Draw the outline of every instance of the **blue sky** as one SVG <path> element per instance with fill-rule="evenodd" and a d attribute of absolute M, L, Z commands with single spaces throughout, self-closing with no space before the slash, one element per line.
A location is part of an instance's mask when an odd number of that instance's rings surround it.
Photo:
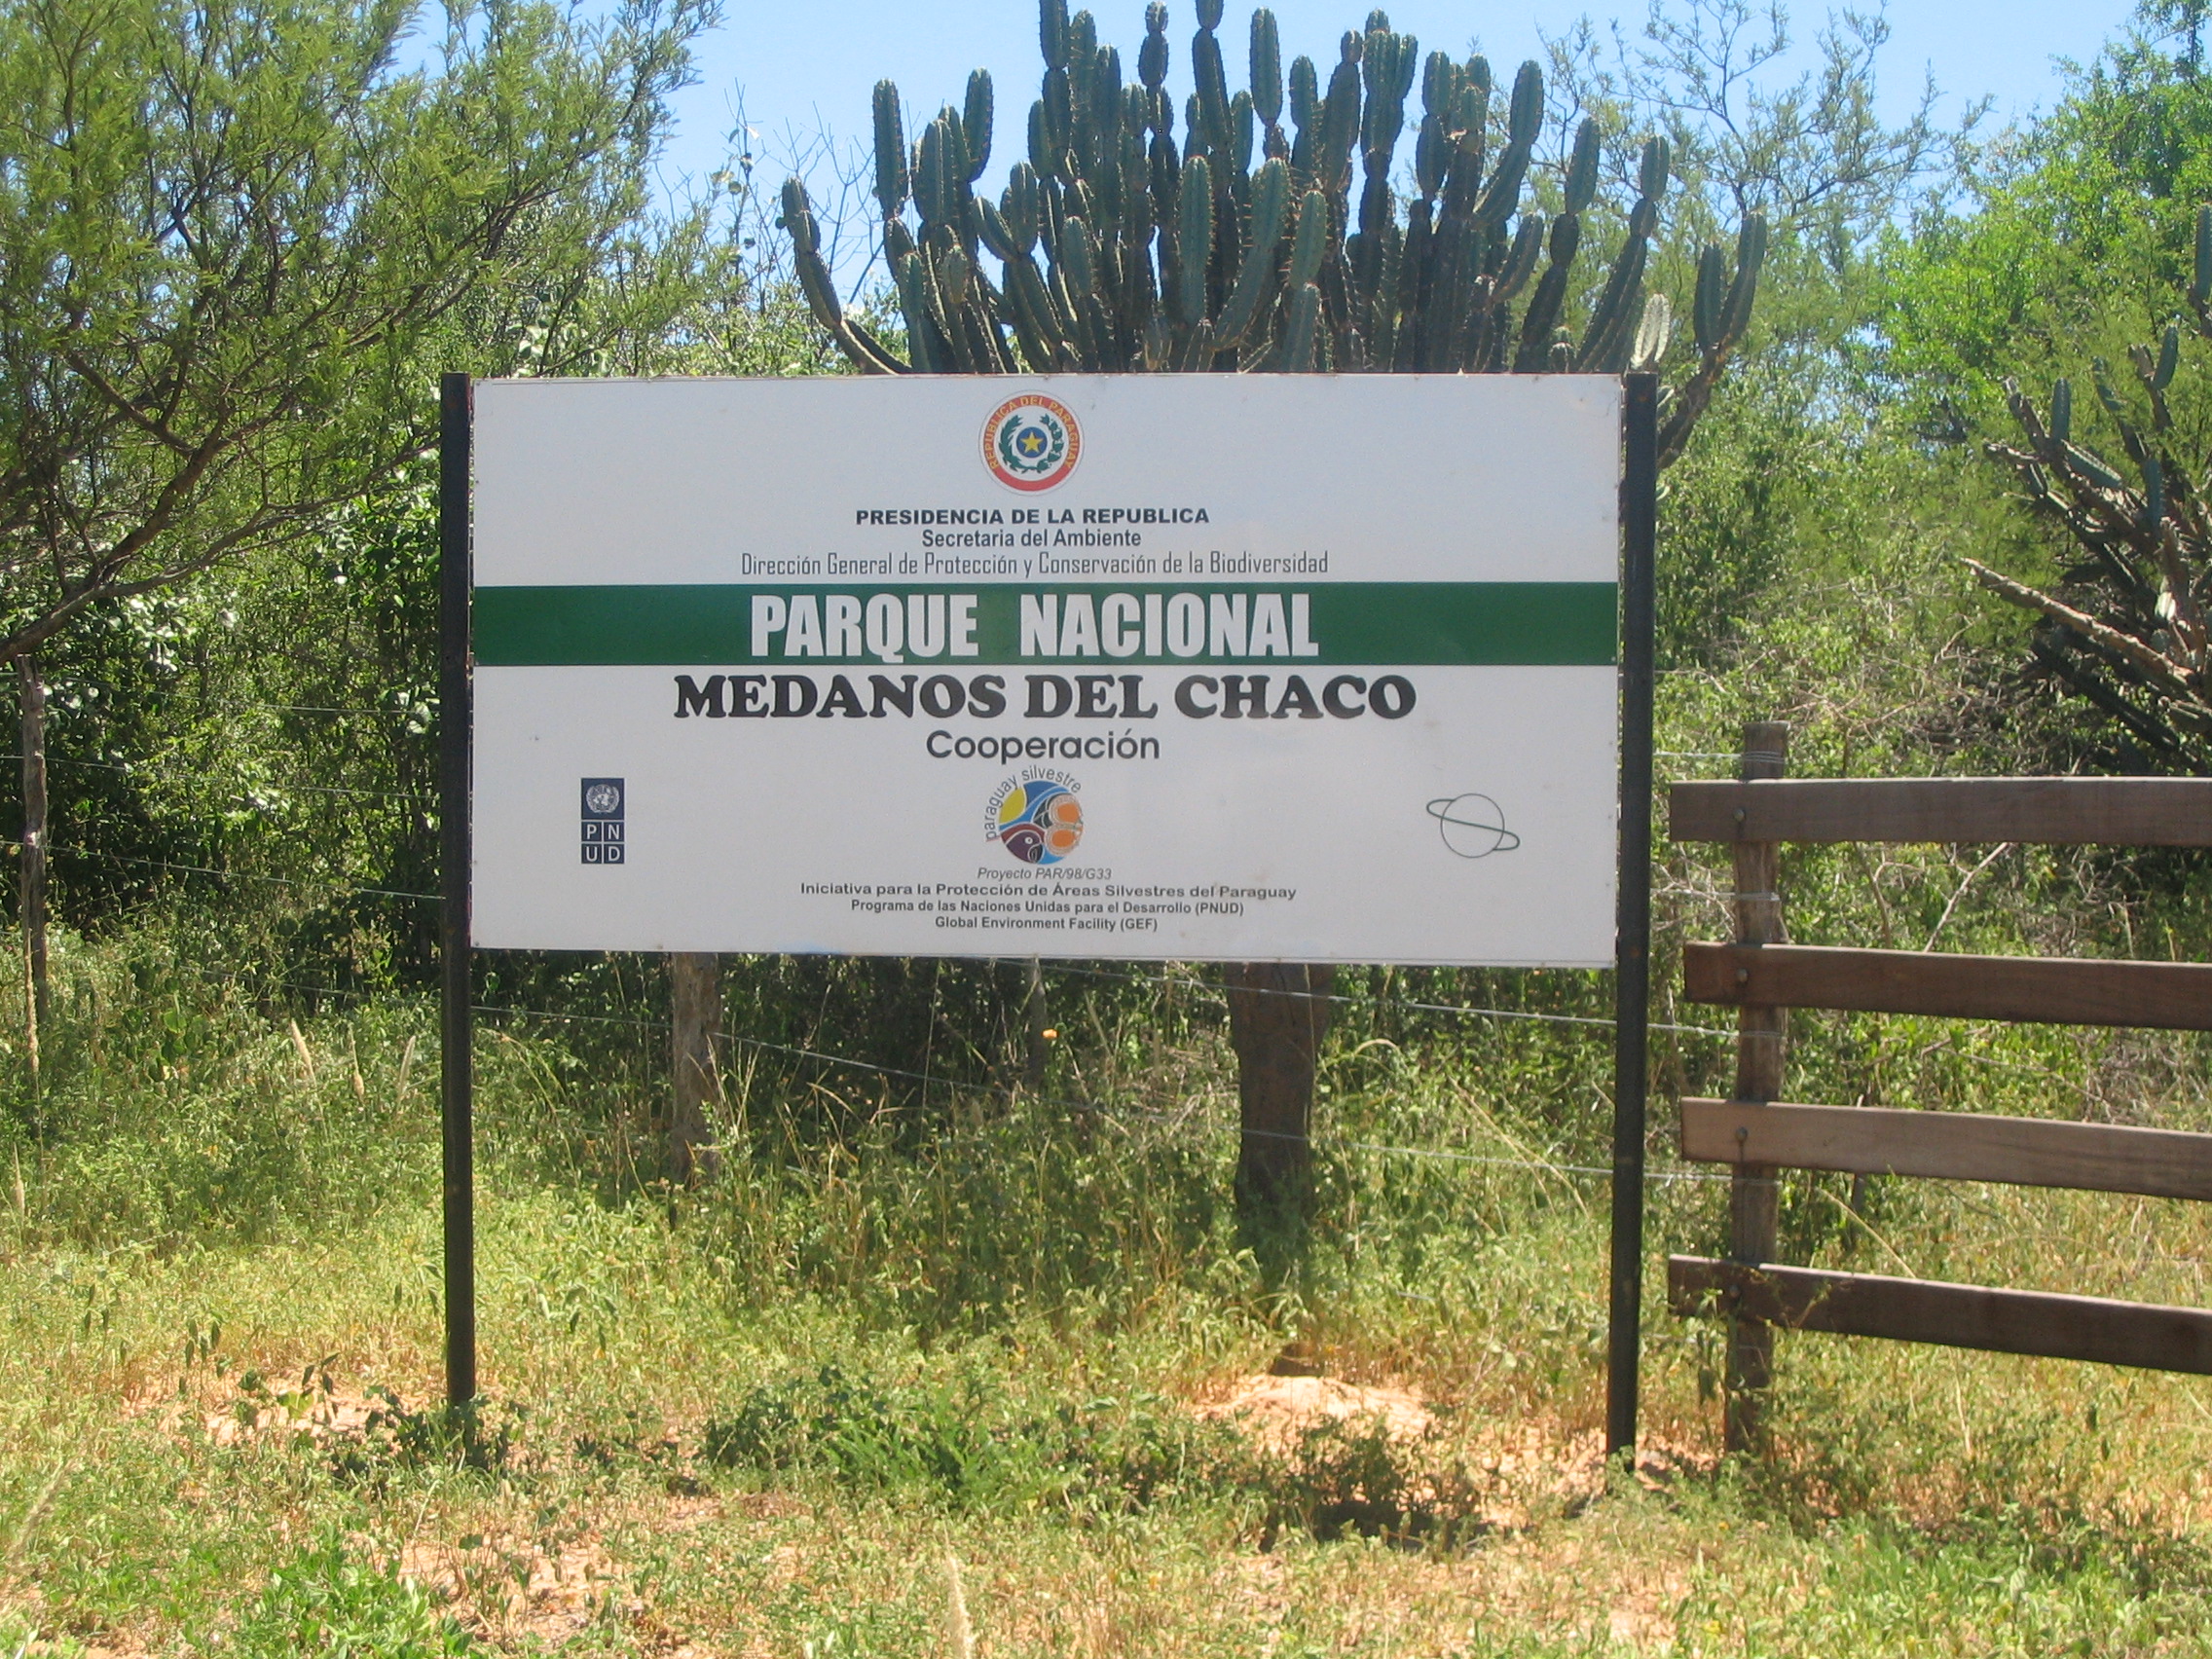
<path fill-rule="evenodd" d="M 1039 70 L 1034 0 L 965 0 L 959 5 L 843 0 L 834 6 L 779 0 L 726 0 L 725 19 L 698 51 L 701 82 L 680 99 L 681 130 L 668 158 L 672 185 L 685 174 L 703 178 L 720 165 L 736 110 L 742 108 L 763 168 L 773 167 L 791 146 L 826 130 L 844 144 L 866 138 L 870 90 L 885 75 L 898 81 L 908 108 L 928 114 L 943 101 L 957 102 L 971 67 L 992 70 L 1000 102 L 993 178 L 1019 147 Z M 1989 95 L 2000 120 L 2049 106 L 2062 86 L 2055 59 L 2089 59 L 2132 13 L 2124 0 L 1893 0 L 1888 15 L 1894 35 L 1883 58 L 1883 100 L 1894 117 L 1904 113 L 1930 71 L 1954 114 L 1968 98 Z M 1542 36 L 1563 34 L 1581 15 L 1641 27 L 1642 0 L 1594 6 L 1564 0 L 1510 0 L 1505 4 L 1470 5 L 1448 0 L 1401 0 L 1385 6 L 1396 28 L 1418 34 L 1423 46 L 1462 54 L 1475 42 L 1506 70 L 1538 53 Z M 1327 64 L 1340 32 L 1362 21 L 1373 0 L 1275 0 L 1286 60 L 1302 53 Z M 1144 0 L 1092 0 L 1102 38 L 1119 47 L 1131 76 Z M 1194 15 L 1192 0 L 1171 0 L 1172 85 L 1181 85 Z M 1223 27 L 1234 82 L 1239 81 L 1248 5 L 1231 4 Z M 1826 7 L 1793 6 L 1793 31 L 1805 46 L 1825 18 Z"/>

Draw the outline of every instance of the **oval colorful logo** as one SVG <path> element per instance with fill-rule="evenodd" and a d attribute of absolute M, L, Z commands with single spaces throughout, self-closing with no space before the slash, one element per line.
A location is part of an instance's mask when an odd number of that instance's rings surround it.
<path fill-rule="evenodd" d="M 1065 860 L 1079 844 L 1085 828 L 1080 801 L 1070 790 L 1056 782 L 1039 779 L 1010 788 L 998 805 L 996 836 L 1014 857 L 1028 864 L 1050 866 Z"/>
<path fill-rule="evenodd" d="M 1040 393 L 1025 393 L 1007 400 L 994 411 L 983 427 L 981 448 L 986 466 L 1001 483 L 1014 490 L 1032 494 L 1051 489 L 1071 475 L 1081 457 L 1082 437 L 1076 418 L 1061 402 Z"/>

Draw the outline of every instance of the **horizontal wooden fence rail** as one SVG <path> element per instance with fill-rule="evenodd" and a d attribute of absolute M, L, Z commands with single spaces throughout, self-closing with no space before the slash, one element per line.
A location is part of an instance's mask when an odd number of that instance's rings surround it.
<path fill-rule="evenodd" d="M 1758 1103 L 1687 1097 L 1680 1102 L 1681 1152 L 1689 1161 L 1773 1165 L 1868 1175 L 1897 1175 L 2080 1190 L 2212 1201 L 2212 1134 L 2068 1122 L 1918 1110 Z"/>
<path fill-rule="evenodd" d="M 2189 963 L 2033 958 L 1769 944 L 1753 946 L 1691 942 L 1683 947 L 1685 994 L 1693 1002 L 1738 1006 L 1777 1006 L 2032 1022 L 2212 1030 L 2212 966 Z"/>
<path fill-rule="evenodd" d="M 2193 846 L 2212 845 L 2212 779 L 2051 778 L 1849 780 L 1787 780 L 1681 783 L 1670 789 L 1671 837 L 1677 842 L 1934 842 Z"/>
<path fill-rule="evenodd" d="M 1722 1310 L 1788 1328 L 2212 1376 L 2212 1310 L 1761 1264 L 1756 1266 L 1677 1255 L 1669 1261 L 1669 1304 L 1679 1316 Z"/>
<path fill-rule="evenodd" d="M 1680 1141 L 1684 1159 L 1730 1167 L 1728 1260 L 1677 1255 L 1669 1262 L 1670 1302 L 1677 1315 L 1719 1315 L 1728 1322 L 1725 1442 L 1731 1452 L 1764 1445 L 1762 1397 L 1771 1383 L 1768 1344 L 1775 1329 L 1805 1330 L 2212 1375 L 2212 1310 L 1777 1265 L 1778 1172 L 1789 1168 L 1986 1182 L 2212 1202 L 2212 1134 L 1940 1111 L 1779 1103 L 1788 1011 L 1830 1010 L 2015 1022 L 2212 1030 L 2212 964 L 2063 959 L 1807 946 L 1785 942 L 1779 855 L 1783 843 L 1901 842 L 2212 847 L 2212 779 L 2066 778 L 1930 779 L 1787 779 L 1788 725 L 1764 720 L 1746 726 L 1739 782 L 1678 783 L 1670 792 L 1672 839 L 1727 846 L 1734 864 L 1735 941 L 1682 947 L 1687 1000 L 1740 1010 L 1734 1098 L 1680 1101 Z M 1853 1184 L 1852 1213 L 1863 1207 L 1863 1180 Z"/>

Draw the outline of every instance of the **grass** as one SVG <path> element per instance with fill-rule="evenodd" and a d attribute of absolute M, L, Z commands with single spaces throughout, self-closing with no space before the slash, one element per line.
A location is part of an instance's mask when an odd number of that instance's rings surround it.
<path fill-rule="evenodd" d="M 1774 1456 L 1751 1464 L 1718 1458 L 1713 1332 L 1649 1310 L 1648 1463 L 1635 1480 L 1600 1468 L 1604 1183 L 1585 1177 L 1596 1118 L 1517 1098 L 1507 1056 L 1362 1039 L 1339 1049 L 1325 1109 L 1326 1225 L 1293 1282 L 1264 1282 L 1223 1204 L 1232 1147 L 1218 1113 L 1075 1121 L 1057 1104 L 971 1094 L 918 1125 L 894 1104 L 851 1133 L 807 1139 L 763 1084 L 741 1102 L 754 1150 L 718 1192 L 693 1198 L 616 1179 L 623 1124 L 555 1035 L 488 1033 L 481 1226 L 485 1410 L 466 1424 L 439 1413 L 433 1117 L 421 1007 L 376 1004 L 303 1026 L 173 984 L 199 1024 L 191 1078 L 160 1054 L 170 1016 L 109 1027 L 101 1089 L 49 1093 L 51 1112 L 106 1113 L 106 1132 L 19 1137 L 9 1153 L 0 1287 L 0 1653 L 946 1654 L 944 1555 L 956 1555 L 983 1654 L 2179 1654 L 2212 1647 L 2207 1388 L 2197 1381 L 1811 1337 L 1784 1344 Z M 1790 1211 L 1808 1258 L 2199 1302 L 2212 1230 L 2187 1206 L 1897 1182 L 1856 1237 L 1808 1182 Z M 1375 1419 L 1260 1433 L 1206 1409 L 1291 1346 L 1339 1380 L 1404 1390 L 1427 1408 L 1426 1427 L 1393 1436 Z M 1707 1248 L 1723 1224 L 1710 1184 L 1666 1183 L 1653 1191 L 1659 1243 Z M 2051 1033 L 1994 1083 L 2113 1061 Z M 1173 1064 L 1218 1091 L 1224 1075 L 1202 1040 Z M 1844 1065 L 1842 1028 L 1806 1035 L 1807 1064 Z M 72 972 L 115 972 L 113 952 L 75 946 Z M 1482 1163 L 1364 1150 L 1445 1146 Z M 540 1125 L 560 1107 L 570 1127 L 558 1158 Z"/>

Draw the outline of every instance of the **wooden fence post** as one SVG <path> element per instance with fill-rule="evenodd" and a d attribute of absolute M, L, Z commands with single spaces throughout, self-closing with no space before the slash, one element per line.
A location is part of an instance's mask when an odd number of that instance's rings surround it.
<path fill-rule="evenodd" d="M 1040 959 L 1033 956 L 1027 960 L 1024 1002 L 1025 1041 L 1026 1045 L 1022 1087 L 1033 1096 L 1042 1093 L 1046 1079 L 1049 1051 L 1049 1009 Z"/>
<path fill-rule="evenodd" d="M 1763 1442 L 1763 1410 L 1771 1379 L 1773 1330 L 1765 1321 L 1738 1314 L 1728 1321 L 1724 1443 L 1729 1452 L 1756 1451 Z M 1779 841 L 1739 841 L 1734 848 L 1736 943 L 1752 947 L 1785 941 L 1785 923 L 1779 891 Z M 1775 1166 L 1737 1162 L 1730 1184 L 1730 1260 L 1752 1267 L 1772 1259 L 1777 1244 L 1778 1182 Z M 1747 1005 L 1740 1010 L 1734 1099 L 1766 1103 L 1782 1092 L 1787 1009 Z M 1783 721 L 1758 721 L 1746 724 L 1739 775 L 1745 782 L 1784 777 L 1789 729 Z"/>
<path fill-rule="evenodd" d="M 1244 963 L 1224 966 L 1233 1048 L 1237 1055 L 1241 1130 L 1236 1195 L 1239 1210 L 1247 1221 L 1272 1226 L 1304 1222 L 1311 1198 L 1309 1124 L 1318 1056 L 1331 1020 L 1334 967 L 1328 964 Z"/>
<path fill-rule="evenodd" d="M 709 1103 L 719 1102 L 720 1071 L 718 1052 L 722 1014 L 718 955 L 707 953 L 674 953 L 669 956 L 672 999 L 672 1072 L 673 1099 L 667 1138 L 665 1167 L 669 1179 L 682 1185 L 713 1177 L 719 1165 Z"/>

